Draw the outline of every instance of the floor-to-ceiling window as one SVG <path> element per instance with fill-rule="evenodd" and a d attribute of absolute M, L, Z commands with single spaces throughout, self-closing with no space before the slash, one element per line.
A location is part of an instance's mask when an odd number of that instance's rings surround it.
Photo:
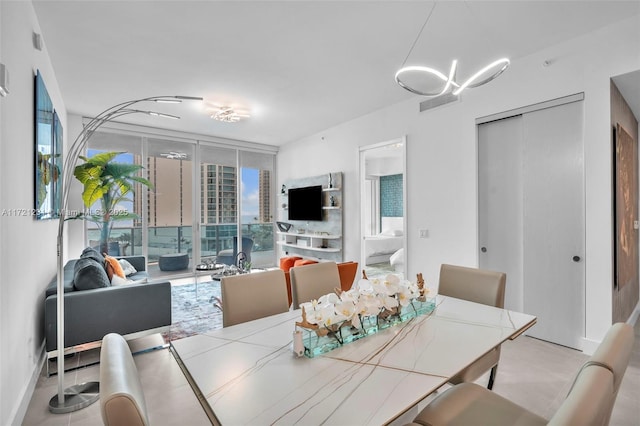
<path fill-rule="evenodd" d="M 193 195 L 194 181 L 193 177 L 194 165 L 194 143 L 189 142 L 154 138 L 147 138 L 147 152 L 145 168 L 146 177 L 153 185 L 153 190 L 148 191 L 146 211 L 147 233 L 147 256 L 150 263 L 157 262 L 160 255 L 175 253 L 186 253 L 193 259 L 193 208 L 195 201 Z"/>
<path fill-rule="evenodd" d="M 224 148 L 200 143 L 199 150 L 200 167 L 199 171 L 200 227 L 199 238 L 201 259 L 213 261 L 220 253 L 226 254 L 229 263 L 233 262 L 234 254 L 232 253 L 235 243 L 234 239 L 238 234 L 237 230 L 238 212 L 238 194 L 237 151 L 234 149 Z"/>
<path fill-rule="evenodd" d="M 240 225 L 243 246 L 241 247 L 252 267 L 262 267 L 271 266 L 275 255 L 274 248 L 272 193 L 275 185 L 274 178 L 274 155 L 247 151 L 242 151 L 239 157 L 241 169 L 241 191 L 240 204 L 241 208 Z"/>
<path fill-rule="evenodd" d="M 142 137 L 123 133 L 117 134 L 109 132 L 95 132 L 89 141 L 87 152 L 87 158 L 102 152 L 119 152 L 113 161 L 121 163 L 142 165 L 141 159 L 142 145 Z M 109 254 L 116 255 L 125 255 L 142 254 L 143 245 L 141 220 L 126 219 L 114 221 L 109 234 Z M 118 210 L 134 213 L 141 217 L 142 210 L 140 208 L 145 192 L 142 185 L 135 185 L 134 191 L 129 195 L 127 200 L 122 201 L 117 207 Z M 86 224 L 86 238 L 89 246 L 98 248 L 100 241 L 100 229 L 99 225 L 87 219 Z M 101 207 L 97 204 L 90 207 L 88 211 L 96 211 Z"/>
<path fill-rule="evenodd" d="M 252 267 L 268 267 L 276 264 L 274 246 L 272 192 L 274 184 L 275 152 L 260 151 L 189 138 L 181 139 L 108 129 L 94 134 L 89 143 L 88 155 L 108 151 L 122 152 L 117 161 L 136 163 L 144 167 L 142 175 L 154 185 L 151 191 L 139 186 L 124 208 L 139 215 L 139 219 L 115 224 L 110 237 L 117 241 L 119 254 L 145 254 L 152 267 L 162 254 L 187 253 L 190 259 L 189 268 L 183 272 L 190 272 L 198 263 L 218 257 L 233 265 L 245 254 Z M 99 238 L 99 231 L 87 225 L 87 240 L 96 242 Z"/>

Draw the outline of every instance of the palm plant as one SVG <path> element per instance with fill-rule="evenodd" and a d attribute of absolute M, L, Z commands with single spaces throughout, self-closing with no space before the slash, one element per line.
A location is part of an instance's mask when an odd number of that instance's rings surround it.
<path fill-rule="evenodd" d="M 146 179 L 137 175 L 143 167 L 137 164 L 112 162 L 112 160 L 123 152 L 104 152 L 90 158 L 79 156 L 85 162 L 75 167 L 74 175 L 84 186 L 82 197 L 85 208 L 90 209 L 96 202 L 100 201 L 100 209 L 93 211 L 89 211 L 78 216 L 96 223 L 100 231 L 100 252 L 108 254 L 108 245 L 110 232 L 114 221 L 138 219 L 138 215 L 123 209 L 118 211 L 118 204 L 127 201 L 133 201 L 126 196 L 132 192 L 136 183 L 141 184 L 153 189 L 152 183 Z"/>

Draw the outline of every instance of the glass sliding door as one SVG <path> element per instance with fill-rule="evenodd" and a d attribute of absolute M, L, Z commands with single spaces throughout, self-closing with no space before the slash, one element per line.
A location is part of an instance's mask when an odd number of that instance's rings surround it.
<path fill-rule="evenodd" d="M 103 131 L 93 133 L 88 143 L 86 156 L 90 158 L 99 153 L 106 152 L 117 152 L 121 153 L 113 160 L 116 162 L 142 165 L 142 137 L 133 135 Z M 141 220 L 117 220 L 112 223 L 108 244 L 108 255 L 125 255 L 142 254 L 143 243 L 142 236 Z M 137 214 L 139 218 L 143 218 L 142 200 L 146 195 L 146 188 L 140 184 L 136 184 L 133 191 L 124 202 L 118 205 L 116 209 Z M 86 220 L 86 239 L 89 246 L 99 248 L 100 236 L 100 227 L 95 223 Z M 101 208 L 98 201 L 90 210 L 95 211 Z"/>
<path fill-rule="evenodd" d="M 122 152 L 116 161 L 143 165 L 142 175 L 154 185 L 151 191 L 137 184 L 135 191 L 122 208 L 137 214 L 140 219 L 117 222 L 112 228 L 111 237 L 115 255 L 146 255 L 153 276 L 168 275 L 159 266 L 160 256 L 170 254 L 189 254 L 189 268 L 176 271 L 182 274 L 193 271 L 195 265 L 209 261 L 238 266 L 238 252 L 254 269 L 276 266 L 272 193 L 275 182 L 275 153 L 251 151 L 209 142 L 148 135 L 142 135 L 120 130 L 96 132 L 90 141 L 89 155 L 109 151 Z M 89 223 L 86 228 L 87 238 L 94 246 L 99 243 L 100 229 Z"/>
<path fill-rule="evenodd" d="M 240 154 L 241 178 L 241 188 L 240 207 L 242 212 L 240 219 L 242 250 L 246 258 L 246 262 L 250 263 L 252 268 L 262 268 L 275 266 L 274 230 L 272 194 L 275 183 L 274 178 L 274 155 L 243 150 Z"/>
<path fill-rule="evenodd" d="M 193 256 L 194 180 L 194 144 L 189 142 L 152 138 L 148 138 L 147 149 L 147 160 L 145 166 L 147 178 L 154 186 L 153 191 L 148 191 L 147 206 L 147 257 L 150 265 L 157 263 L 161 255 L 177 253 L 186 253 L 191 260 Z M 190 260 L 190 268 L 195 264 Z"/>
<path fill-rule="evenodd" d="M 202 261 L 212 261 L 218 256 L 217 263 L 235 264 L 234 244 L 236 244 L 238 217 L 238 195 L 237 150 L 224 148 L 201 144 L 199 148 L 199 226 L 199 253 Z"/>

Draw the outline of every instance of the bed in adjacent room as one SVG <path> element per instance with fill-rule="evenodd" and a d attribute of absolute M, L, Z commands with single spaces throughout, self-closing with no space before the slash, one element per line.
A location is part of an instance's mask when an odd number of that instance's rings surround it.
<path fill-rule="evenodd" d="M 365 236 L 364 240 L 365 252 L 365 260 L 367 265 L 389 262 L 392 255 L 404 246 L 403 223 L 403 217 L 382 217 L 382 227 L 383 231 L 376 235 L 370 236 Z"/>

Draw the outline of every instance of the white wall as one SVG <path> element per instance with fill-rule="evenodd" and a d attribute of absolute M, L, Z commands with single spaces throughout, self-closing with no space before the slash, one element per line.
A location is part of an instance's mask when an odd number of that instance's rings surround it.
<path fill-rule="evenodd" d="M 30 399 L 35 380 L 40 371 L 43 351 L 43 321 L 44 289 L 55 274 L 57 221 L 35 221 L 32 216 L 18 216 L 5 214 L 0 216 L 0 316 L 0 425 L 20 424 Z M 0 137 L 2 148 L 0 159 L 0 211 L 8 212 L 12 209 L 32 209 L 34 205 L 34 125 L 33 112 L 35 71 L 39 68 L 66 134 L 66 111 L 46 49 L 38 51 L 32 46 L 32 31 L 40 32 L 36 16 L 30 2 L 16 1 L 0 1 L 0 62 L 5 64 L 10 73 L 10 95 L 0 99 Z"/>
<path fill-rule="evenodd" d="M 359 259 L 360 249 L 360 231 L 358 169 L 358 147 L 407 135 L 407 217 L 409 278 L 422 271 L 429 286 L 436 288 L 440 263 L 452 263 L 477 266 L 477 163 L 476 118 L 580 92 L 585 92 L 586 249 L 586 346 L 592 341 L 599 341 L 611 324 L 611 174 L 609 77 L 640 69 L 640 16 L 627 20 L 523 58 L 512 58 L 512 66 L 496 80 L 482 87 L 465 91 L 461 102 L 447 105 L 424 113 L 419 112 L 420 98 L 416 97 L 284 146 L 278 155 L 278 180 L 282 180 L 335 171 L 344 171 L 344 234 L 345 260 Z M 429 229 L 429 239 L 418 239 L 418 229 Z M 544 60 L 551 60 L 551 66 L 543 67 Z"/>

